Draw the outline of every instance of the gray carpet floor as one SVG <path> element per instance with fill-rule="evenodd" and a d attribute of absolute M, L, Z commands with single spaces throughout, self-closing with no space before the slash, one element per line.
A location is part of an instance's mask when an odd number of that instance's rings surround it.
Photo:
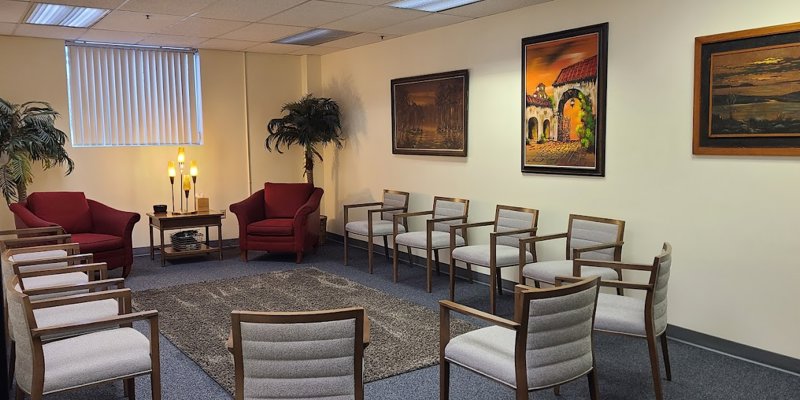
<path fill-rule="evenodd" d="M 673 376 L 672 382 L 664 381 L 665 397 L 671 399 L 800 399 L 800 377 L 671 340 L 669 344 Z M 175 260 L 162 269 L 158 258 L 153 262 L 147 257 L 137 257 L 127 284 L 133 291 L 257 274 L 294 268 L 294 257 L 253 253 L 248 263 L 239 262 L 237 249 L 226 250 L 223 261 L 201 258 Z M 342 265 L 342 244 L 330 241 L 316 253 L 308 255 L 303 263 L 387 293 L 438 310 L 437 300 L 447 297 L 447 275 L 434 276 L 433 294 L 425 293 L 425 269 L 400 264 L 400 282 L 393 284 L 391 278 L 391 263 L 381 256 L 375 256 L 374 275 L 367 274 L 366 250 L 352 250 L 350 266 Z M 595 353 L 601 399 L 636 400 L 654 398 L 646 345 L 643 340 L 605 334 L 596 334 Z M 162 397 L 169 400 L 230 399 L 230 395 L 199 368 L 196 364 L 162 336 L 161 341 Z M 438 398 L 438 366 L 432 366 L 366 384 L 366 398 L 374 400 L 417 400 Z M 451 371 L 451 399 L 487 400 L 514 399 L 513 391 L 492 381 L 454 366 Z M 121 383 L 112 383 L 49 396 L 48 399 L 123 399 Z M 456 286 L 456 302 L 486 310 L 488 304 L 488 287 L 459 280 Z M 545 399 L 589 399 L 586 379 L 581 379 L 562 386 L 561 396 L 557 397 L 550 391 L 535 392 L 530 398 Z M 512 295 L 499 296 L 498 313 L 509 318 L 513 308 Z M 138 399 L 150 399 L 150 378 L 140 377 L 136 383 Z M 147 325 L 136 325 L 141 330 Z"/>

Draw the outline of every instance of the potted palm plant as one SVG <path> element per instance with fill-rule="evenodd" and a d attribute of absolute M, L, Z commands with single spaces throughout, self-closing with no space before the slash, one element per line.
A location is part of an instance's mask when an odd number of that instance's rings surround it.
<path fill-rule="evenodd" d="M 280 118 L 272 119 L 267 126 L 269 133 L 264 144 L 269 152 L 275 150 L 282 154 L 281 146 L 290 147 L 294 145 L 302 146 L 304 150 L 304 169 L 307 182 L 313 184 L 313 170 L 315 157 L 322 161 L 323 159 L 318 146 L 324 146 L 331 143 L 341 149 L 343 142 L 341 128 L 339 107 L 336 102 L 329 98 L 317 98 L 309 94 L 298 101 L 285 104 L 280 111 L 287 113 Z"/>
<path fill-rule="evenodd" d="M 27 185 L 33 181 L 32 166 L 33 162 L 41 162 L 45 170 L 57 165 L 67 164 L 67 175 L 73 171 L 74 164 L 63 147 L 68 139 L 65 133 L 54 126 L 55 119 L 60 115 L 48 103 L 37 101 L 15 104 L 0 98 L 0 188 L 8 204 L 15 201 L 25 201 L 27 197 Z"/>

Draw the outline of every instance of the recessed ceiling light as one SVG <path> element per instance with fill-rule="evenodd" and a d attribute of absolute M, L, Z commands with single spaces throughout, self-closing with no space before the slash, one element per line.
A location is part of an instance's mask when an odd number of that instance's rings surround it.
<path fill-rule="evenodd" d="M 388 5 L 396 8 L 411 9 L 430 12 L 437 12 L 477 2 L 481 0 L 401 0 Z"/>
<path fill-rule="evenodd" d="M 35 3 L 27 17 L 24 23 L 43 25 L 51 25 L 80 28 L 86 28 L 92 26 L 111 11 L 107 9 L 92 8 L 42 3 Z"/>
<path fill-rule="evenodd" d="M 355 32 L 341 31 L 328 29 L 316 28 L 274 41 L 273 43 L 288 44 L 312 46 L 343 38 L 357 34 Z"/>

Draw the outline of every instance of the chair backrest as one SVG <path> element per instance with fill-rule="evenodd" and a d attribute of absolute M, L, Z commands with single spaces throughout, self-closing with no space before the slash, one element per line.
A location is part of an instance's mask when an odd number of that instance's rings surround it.
<path fill-rule="evenodd" d="M 494 231 L 499 232 L 505 232 L 524 229 L 536 228 L 538 221 L 538 210 L 534 209 L 517 207 L 502 205 L 497 205 L 496 210 Z M 499 236 L 496 244 L 517 247 L 519 247 L 519 239 L 534 236 L 533 232 L 529 233 L 524 233 L 507 236 Z"/>
<path fill-rule="evenodd" d="M 26 206 L 33 214 L 46 221 L 58 224 L 68 233 L 82 233 L 91 232 L 93 228 L 91 212 L 88 202 L 83 192 L 36 192 L 29 195 L 26 201 Z"/>
<path fill-rule="evenodd" d="M 672 248 L 671 244 L 665 242 L 662 247 L 662 252 L 654 259 L 653 270 L 651 273 L 650 282 L 653 286 L 654 290 L 649 294 L 647 300 L 649 309 L 651 310 L 655 334 L 658 335 L 666 329 L 667 323 L 667 294 L 671 263 L 671 256 Z"/>
<path fill-rule="evenodd" d="M 31 333 L 31 328 L 36 328 L 33 318 L 33 313 L 30 307 L 30 302 L 27 296 L 14 288 L 18 285 L 18 277 L 12 277 L 4 285 L 8 307 L 8 326 L 12 334 L 15 345 L 16 358 L 15 365 L 15 376 L 18 385 L 29 393 L 33 380 L 34 350 Z"/>
<path fill-rule="evenodd" d="M 456 219 L 449 221 L 434 223 L 434 230 L 449 233 L 450 225 L 466 223 L 468 214 L 469 200 L 457 198 L 453 198 L 436 196 L 433 203 L 433 218 L 462 217 L 461 219 Z"/>
<path fill-rule="evenodd" d="M 313 185 L 309 183 L 278 183 L 266 182 L 264 190 L 265 206 L 265 216 L 268 218 L 293 218 L 299 208 L 305 204 L 315 189 Z"/>
<path fill-rule="evenodd" d="M 234 311 L 231 316 L 234 352 L 236 399 L 286 398 L 299 399 L 326 398 L 363 400 L 363 348 L 365 312 L 362 307 L 337 310 L 287 313 L 283 312 L 256 312 Z"/>
<path fill-rule="evenodd" d="M 592 277 L 573 284 L 545 289 L 536 289 L 518 285 L 515 294 L 515 312 L 517 321 L 522 325 L 516 348 L 518 362 L 524 360 L 526 376 L 529 390 L 548 387 L 580 376 L 591 370 L 594 365 L 592 335 L 597 298 L 599 290 L 599 277 Z"/>
<path fill-rule="evenodd" d="M 583 248 L 608 243 L 621 242 L 623 239 L 625 222 L 620 220 L 571 214 L 569 218 L 568 231 L 566 247 L 566 258 L 571 260 L 573 249 L 578 248 Z M 586 259 L 612 261 L 621 261 L 621 247 L 612 248 L 582 253 L 580 257 Z"/>
<path fill-rule="evenodd" d="M 409 199 L 410 196 L 408 192 L 384 189 L 383 194 L 383 208 L 390 208 L 401 207 L 404 209 L 397 211 L 381 212 L 381 220 L 393 221 L 393 215 L 395 214 L 407 212 Z"/>

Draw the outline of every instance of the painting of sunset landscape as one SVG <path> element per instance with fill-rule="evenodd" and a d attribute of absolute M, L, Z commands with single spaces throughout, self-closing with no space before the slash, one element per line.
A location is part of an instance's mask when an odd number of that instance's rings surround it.
<path fill-rule="evenodd" d="M 717 53 L 711 56 L 711 105 L 709 109 L 709 137 L 784 136 L 800 136 L 800 44 L 793 44 Z"/>

